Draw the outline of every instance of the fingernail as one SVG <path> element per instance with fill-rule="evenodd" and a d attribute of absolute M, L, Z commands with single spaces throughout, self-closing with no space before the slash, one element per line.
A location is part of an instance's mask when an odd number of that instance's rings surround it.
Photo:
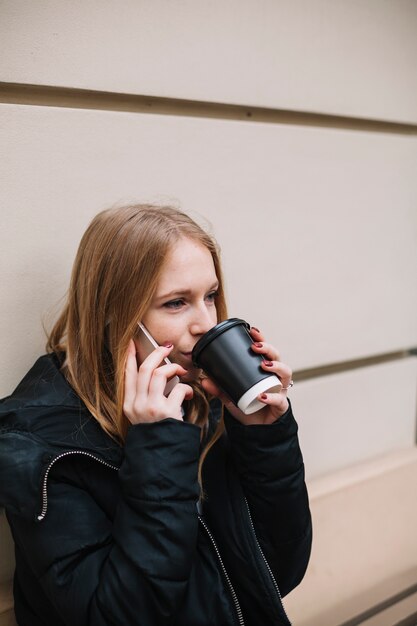
<path fill-rule="evenodd" d="M 268 360 L 264 360 L 264 365 L 268 367 L 269 367 L 273 366 L 273 362 Z"/>
<path fill-rule="evenodd" d="M 251 328 L 259 333 L 261 331 L 259 329 L 253 326 Z"/>
<path fill-rule="evenodd" d="M 254 344 L 253 345 L 258 348 L 262 348 L 263 346 L 264 345 L 260 342 L 254 342 Z"/>
<path fill-rule="evenodd" d="M 267 394 L 263 393 L 263 395 L 262 393 L 260 397 L 262 400 L 266 400 L 267 398 Z"/>
<path fill-rule="evenodd" d="M 173 344 L 171 342 L 167 341 L 162 344 L 163 346 L 164 347 L 169 348 L 173 347 Z"/>

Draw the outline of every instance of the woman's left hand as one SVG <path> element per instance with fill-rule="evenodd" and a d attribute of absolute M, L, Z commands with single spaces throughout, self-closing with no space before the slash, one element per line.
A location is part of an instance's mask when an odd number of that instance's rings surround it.
<path fill-rule="evenodd" d="M 267 393 L 259 395 L 258 398 L 266 406 L 253 414 L 247 415 L 240 411 L 225 393 L 221 391 L 211 379 L 205 377 L 202 381 L 202 385 L 207 392 L 220 398 L 232 416 L 245 425 L 262 424 L 271 424 L 284 414 L 287 410 L 289 405 L 287 398 L 287 391 L 292 383 L 292 370 L 286 365 L 279 360 L 279 354 L 276 348 L 265 342 L 264 337 L 258 329 L 251 327 L 250 332 L 253 341 L 252 348 L 254 352 L 263 355 L 266 360 L 261 364 L 264 371 L 276 374 L 282 383 L 282 388 L 280 392 L 276 393 Z"/>

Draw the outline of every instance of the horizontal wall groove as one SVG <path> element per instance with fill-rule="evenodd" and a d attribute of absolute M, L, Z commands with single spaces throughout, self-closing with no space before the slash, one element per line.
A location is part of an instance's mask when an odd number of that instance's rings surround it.
<path fill-rule="evenodd" d="M 358 615 L 339 625 L 340 626 L 359 626 L 371 618 L 381 614 L 389 608 L 397 604 L 408 597 L 414 595 L 417 591 L 417 584 L 415 584 L 388 598 Z M 417 623 L 416 619 L 417 613 L 413 612 L 414 613 L 403 620 L 396 622 L 392 626 L 415 626 Z M 387 623 L 384 619 L 382 614 L 381 619 L 381 623 Z"/>
<path fill-rule="evenodd" d="M 410 124 L 381 120 L 333 115 L 312 112 L 229 104 L 181 99 L 159 97 L 52 86 L 29 84 L 0 82 L 0 103 L 9 104 L 72 108 L 92 110 L 170 115 L 188 117 L 211 118 L 262 123 L 320 127 L 371 132 L 417 135 L 417 124 Z"/>
<path fill-rule="evenodd" d="M 413 356 L 417 356 L 417 347 L 403 350 L 349 360 L 341 362 L 332 363 L 321 366 L 297 370 L 293 371 L 293 377 L 297 382 L 349 371 L 371 366 L 401 360 Z"/>

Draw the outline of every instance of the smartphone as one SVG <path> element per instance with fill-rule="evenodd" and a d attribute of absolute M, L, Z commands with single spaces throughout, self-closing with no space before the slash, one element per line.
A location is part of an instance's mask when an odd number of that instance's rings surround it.
<path fill-rule="evenodd" d="M 141 362 L 155 350 L 159 346 L 148 330 L 146 328 L 141 322 L 137 322 L 140 330 L 138 337 L 137 337 L 139 346 L 138 353 L 140 361 Z M 167 396 L 172 390 L 176 384 L 180 382 L 179 376 L 175 375 L 167 381 L 167 384 L 164 391 L 164 395 Z M 171 364 L 171 362 L 168 358 L 164 358 L 164 362 L 167 364 Z"/>

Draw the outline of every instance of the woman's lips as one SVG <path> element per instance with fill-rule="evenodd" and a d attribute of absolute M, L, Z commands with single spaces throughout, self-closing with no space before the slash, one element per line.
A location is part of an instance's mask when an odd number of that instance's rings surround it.
<path fill-rule="evenodd" d="M 192 366 L 192 353 L 191 351 L 189 352 L 181 352 L 181 356 L 183 361 L 184 361 L 184 365 L 188 368 Z"/>

